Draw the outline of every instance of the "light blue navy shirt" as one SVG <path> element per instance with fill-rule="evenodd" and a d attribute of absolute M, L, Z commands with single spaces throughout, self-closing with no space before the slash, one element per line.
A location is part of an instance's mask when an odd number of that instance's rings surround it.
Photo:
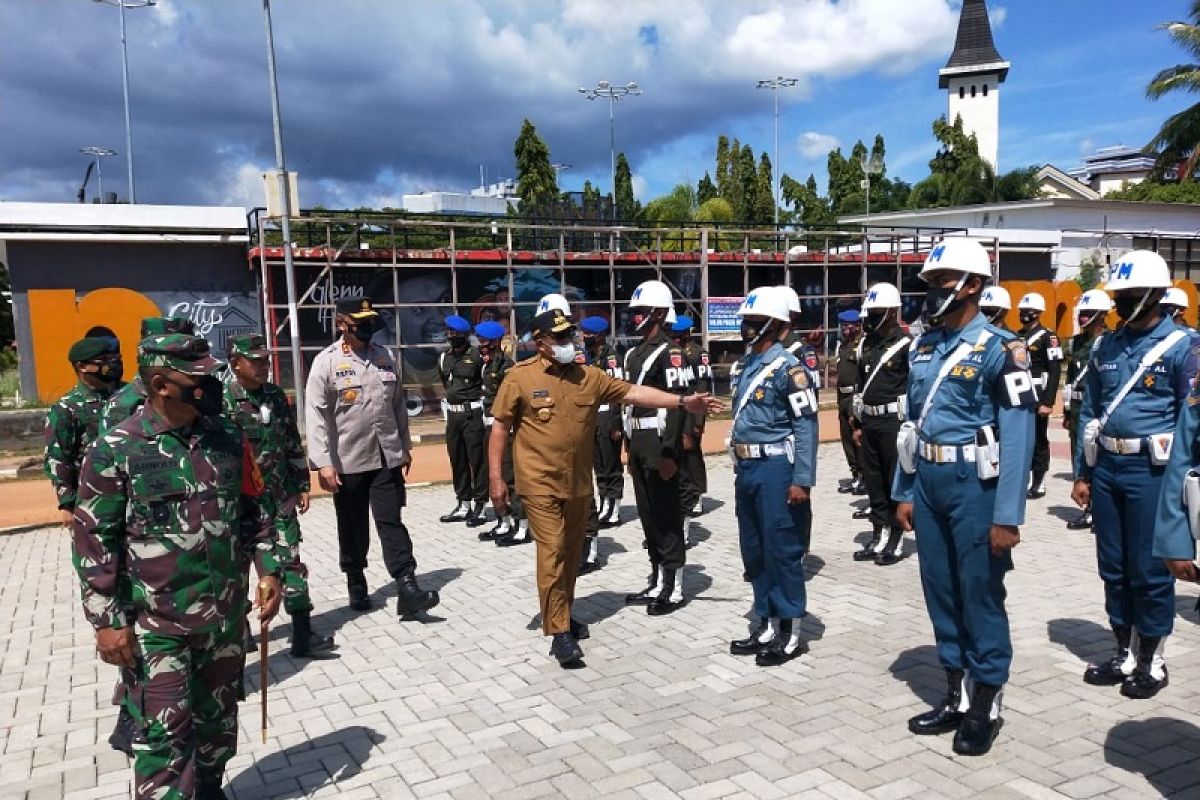
<path fill-rule="evenodd" d="M 818 434 L 816 387 L 815 375 L 777 341 L 762 354 L 749 353 L 738 361 L 731 373 L 735 418 L 731 433 L 732 442 L 736 444 L 779 444 L 791 436 L 794 448 L 792 486 L 812 487 L 815 483 L 816 457 Z M 759 383 L 756 376 L 769 367 L 778 359 L 782 359 Z M 753 394 L 742 404 L 745 395 L 753 386 Z"/>
<path fill-rule="evenodd" d="M 1175 429 L 1170 458 L 1163 478 L 1154 527 L 1152 554 L 1155 558 L 1179 560 L 1192 560 L 1195 556 L 1196 544 L 1189 527 L 1183 500 L 1184 481 L 1189 470 L 1200 469 L 1200 388 L 1194 383 L 1180 412 L 1178 424 Z M 1191 350 L 1193 358 L 1197 355 L 1197 345 L 1193 342 Z"/>
<path fill-rule="evenodd" d="M 1105 436 L 1124 439 L 1141 438 L 1172 432 L 1177 424 L 1179 411 L 1189 393 L 1196 370 L 1196 357 L 1192 354 L 1193 336 L 1189 334 L 1178 341 L 1147 369 L 1137 384 L 1116 408 L 1101 432 Z M 1155 326 L 1143 331 L 1136 331 L 1127 326 L 1105 336 L 1092 351 L 1089 369 L 1082 386 L 1083 394 L 1079 410 L 1079 431 L 1083 430 L 1091 420 L 1101 418 L 1108 405 L 1138 368 L 1143 356 L 1179 327 L 1165 315 Z M 1083 459 L 1083 437 L 1077 437 L 1074 455 L 1076 475 L 1087 480 L 1092 470 Z"/>
<path fill-rule="evenodd" d="M 959 331 L 936 327 L 911 346 L 909 353 L 908 416 L 916 422 L 943 365 L 964 341 L 972 345 L 971 351 L 951 369 L 934 397 L 920 433 L 921 441 L 942 445 L 973 445 L 977 431 L 986 426 L 995 426 L 1000 447 L 999 475 L 991 524 L 1020 526 L 1023 522 L 1035 427 L 1036 389 L 1029 371 L 1030 361 L 1026 344 L 1012 333 L 987 323 L 980 313 Z M 896 469 L 892 496 L 899 502 L 911 502 L 919 473 L 909 474 L 902 469 Z M 984 331 L 989 336 L 980 344 Z"/>

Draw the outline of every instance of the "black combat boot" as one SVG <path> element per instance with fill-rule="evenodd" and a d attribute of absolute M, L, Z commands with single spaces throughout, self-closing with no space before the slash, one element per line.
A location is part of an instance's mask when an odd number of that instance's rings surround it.
<path fill-rule="evenodd" d="M 953 739 L 952 748 L 957 755 L 976 756 L 986 754 L 990 749 L 1003 724 L 1003 720 L 1000 716 L 1003 686 L 975 683 L 969 709 L 964 716 Z"/>
<path fill-rule="evenodd" d="M 660 569 L 657 565 L 653 565 L 651 573 L 648 578 L 648 583 L 646 587 L 640 591 L 634 594 L 626 594 L 625 599 L 625 605 L 648 605 L 652 598 L 656 596 L 659 590 L 660 573 Z"/>
<path fill-rule="evenodd" d="M 871 538 L 863 546 L 860 550 L 853 553 L 853 559 L 856 561 L 867 561 L 874 560 L 876 554 L 876 550 L 881 540 L 883 532 L 888 529 L 876 527 L 873 532 Z"/>
<path fill-rule="evenodd" d="M 1093 522 L 1090 503 L 1081 513 L 1077 518 L 1068 522 L 1066 526 L 1069 530 L 1086 530 L 1092 528 Z"/>
<path fill-rule="evenodd" d="M 397 577 L 397 614 L 401 617 L 411 616 L 436 607 L 440 601 L 438 592 L 430 590 L 424 590 L 420 588 L 413 573 L 409 572 Z"/>
<path fill-rule="evenodd" d="M 755 661 L 756 665 L 762 667 L 778 666 L 786 663 L 799 655 L 803 652 L 802 642 L 800 636 L 800 619 L 779 618 L 774 638 L 764 646 L 762 650 L 756 654 Z"/>
<path fill-rule="evenodd" d="M 770 620 L 766 618 L 759 618 L 755 626 L 746 638 L 730 641 L 730 654 L 735 655 L 756 655 L 763 650 L 772 639 Z"/>
<path fill-rule="evenodd" d="M 486 505 L 483 501 L 475 501 L 471 506 L 465 521 L 468 527 L 478 527 L 483 525 L 487 522 Z"/>
<path fill-rule="evenodd" d="M 570 634 L 578 641 L 584 640 L 590 638 L 590 631 L 587 624 L 579 622 L 572 617 L 570 620 Z"/>
<path fill-rule="evenodd" d="M 1098 664 L 1089 663 L 1083 676 L 1084 683 L 1097 686 L 1114 686 L 1122 683 L 1132 674 L 1136 661 L 1130 650 L 1132 631 L 1131 626 L 1114 626 L 1113 631 L 1116 641 L 1116 652 L 1110 659 Z"/>
<path fill-rule="evenodd" d="M 372 607 L 365 575 L 361 572 L 347 572 L 347 583 L 349 606 L 353 611 L 369 611 Z"/>
<path fill-rule="evenodd" d="M 901 560 L 897 552 L 902 541 L 904 532 L 902 528 L 894 527 L 888 530 L 887 539 L 884 548 L 875 558 L 875 564 L 882 566 L 889 566 L 894 564 Z"/>
<path fill-rule="evenodd" d="M 553 634 L 550 655 L 554 656 L 560 665 L 565 667 L 580 661 L 583 657 L 583 652 L 572 633 Z"/>
<path fill-rule="evenodd" d="M 222 789 L 222 781 L 220 778 L 204 776 L 197 776 L 196 783 L 195 800 L 227 800 L 227 796 Z"/>
<path fill-rule="evenodd" d="M 113 730 L 108 739 L 108 743 L 113 750 L 124 753 L 130 758 L 134 757 L 133 745 L 138 733 L 138 726 L 122 702 L 119 706 L 119 714 Z"/>
<path fill-rule="evenodd" d="M 1153 697 L 1170 682 L 1162 656 L 1162 652 L 1166 637 L 1148 637 L 1138 633 L 1136 648 L 1137 662 L 1132 674 L 1122 683 L 1121 694 L 1132 699 L 1148 699 Z"/>
<path fill-rule="evenodd" d="M 459 500 L 454 508 L 448 513 L 439 517 L 439 522 L 446 523 L 458 522 L 466 520 L 470 512 L 470 508 L 467 502 Z"/>
<path fill-rule="evenodd" d="M 911 732 L 918 735 L 935 735 L 957 730 L 963 718 L 966 706 L 965 675 L 964 671 L 946 669 L 948 693 L 940 705 L 929 711 L 908 719 L 908 727 Z"/>
<path fill-rule="evenodd" d="M 293 657 L 320 660 L 328 660 L 338 657 L 332 652 L 337 646 L 332 636 L 325 636 L 314 633 L 311 626 L 311 610 L 292 612 L 292 628 L 290 646 L 290 652 Z"/>
<path fill-rule="evenodd" d="M 656 616 L 669 614 L 681 607 L 684 603 L 682 569 L 664 569 L 662 571 L 662 583 L 658 595 L 649 601 L 646 612 L 650 615 Z"/>
<path fill-rule="evenodd" d="M 590 536 L 585 538 L 584 546 L 581 553 L 581 559 L 579 570 L 580 575 L 587 574 L 594 571 L 599 568 L 598 555 L 598 536 Z"/>

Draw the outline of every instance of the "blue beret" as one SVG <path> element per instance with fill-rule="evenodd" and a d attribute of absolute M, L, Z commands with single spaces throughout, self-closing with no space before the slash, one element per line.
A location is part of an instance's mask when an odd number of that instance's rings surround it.
<path fill-rule="evenodd" d="M 480 323 L 475 326 L 475 332 L 478 338 L 486 340 L 498 340 L 503 338 L 506 332 L 504 327 L 498 322 L 489 320 Z"/>
<path fill-rule="evenodd" d="M 471 332 L 471 326 L 468 320 L 461 316 L 455 315 L 450 315 L 445 318 L 445 326 L 450 330 L 458 332 L 467 333 Z"/>
<path fill-rule="evenodd" d="M 838 315 L 838 321 L 844 323 L 856 323 L 860 322 L 860 312 L 856 309 L 850 309 L 842 311 Z"/>
<path fill-rule="evenodd" d="M 685 315 L 681 315 L 677 319 L 676 323 L 672 326 L 672 332 L 686 332 L 691 330 L 693 326 L 693 321 L 691 317 Z"/>
<path fill-rule="evenodd" d="M 606 333 L 609 329 L 609 324 L 607 320 L 599 316 L 589 316 L 580 321 L 579 326 L 584 332 L 592 334 L 601 334 Z"/>

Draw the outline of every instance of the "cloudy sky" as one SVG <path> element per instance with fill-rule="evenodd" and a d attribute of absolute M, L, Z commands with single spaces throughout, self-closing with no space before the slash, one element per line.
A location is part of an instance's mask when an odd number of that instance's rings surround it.
<path fill-rule="evenodd" d="M 300 175 L 303 206 L 400 205 L 404 192 L 468 189 L 478 184 L 481 165 L 490 180 L 513 175 L 512 145 L 523 118 L 534 121 L 557 161 L 573 165 L 562 176 L 563 189 L 578 189 L 586 178 L 609 189 L 607 102 L 587 102 L 576 90 L 600 80 L 640 82 L 645 94 L 617 104 L 617 147 L 629 154 L 640 199 L 650 199 L 684 180 L 695 183 L 712 164 L 716 134 L 724 132 L 760 149 L 772 148 L 771 92 L 754 88 L 757 79 L 781 75 L 800 78 L 800 85 L 780 93 L 780 158 L 784 171 L 802 179 L 814 171 L 823 187 L 828 148 L 885 134 L 890 174 L 920 180 L 934 148 L 928 125 L 946 109 L 936 76 L 953 45 L 959 0 L 337 0 L 275 0 L 274 20 L 288 162 Z M 274 165 L 262 14 L 260 0 L 159 0 L 155 7 L 127 11 L 139 202 L 262 205 L 261 172 Z M 1097 146 L 1146 143 L 1162 119 L 1186 105 L 1183 98 L 1149 103 L 1143 88 L 1156 69 L 1185 60 L 1154 25 L 1186 14 L 1187 0 L 992 0 L 997 48 L 1014 65 L 1002 94 L 1001 168 L 1050 162 L 1068 168 Z M 88 0 L 2 0 L 0 9 L 0 200 L 73 201 L 87 165 L 79 147 L 98 144 L 121 152 L 105 162 L 105 188 L 126 194 L 118 9 Z"/>

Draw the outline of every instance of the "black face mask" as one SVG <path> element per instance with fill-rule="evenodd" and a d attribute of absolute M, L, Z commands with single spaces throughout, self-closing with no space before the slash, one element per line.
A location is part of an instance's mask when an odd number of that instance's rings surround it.
<path fill-rule="evenodd" d="M 100 363 L 96 372 L 92 374 L 103 383 L 111 385 L 119 382 L 123 376 L 123 361 L 119 358 Z"/>
<path fill-rule="evenodd" d="M 873 333 L 879 332 L 886 324 L 888 317 L 888 312 L 869 312 L 866 317 L 864 323 L 864 327 L 868 332 Z"/>
<path fill-rule="evenodd" d="M 181 401 L 193 407 L 203 416 L 216 416 L 222 412 L 223 386 L 220 379 L 210 375 L 199 378 L 195 386 L 187 386 L 169 379 L 165 379 L 179 388 Z"/>
<path fill-rule="evenodd" d="M 583 339 L 583 345 L 588 352 L 593 352 L 601 346 L 602 340 L 597 336 L 588 336 L 586 335 L 582 337 Z"/>
<path fill-rule="evenodd" d="M 967 282 L 968 276 L 964 273 L 955 286 L 949 288 L 939 287 L 931 287 L 927 289 L 924 305 L 925 313 L 935 325 L 946 315 L 954 312 L 964 304 L 966 298 L 956 296 Z"/>
<path fill-rule="evenodd" d="M 993 325 L 999 325 L 1001 324 L 1006 313 L 1006 309 L 998 308 L 992 311 L 984 310 L 984 314 L 989 323 Z"/>
<path fill-rule="evenodd" d="M 753 323 L 743 319 L 740 326 L 740 333 L 743 342 L 748 345 L 754 345 L 761 339 L 770 323 Z"/>
<path fill-rule="evenodd" d="M 1030 325 L 1040 318 L 1041 312 L 1034 310 L 1022 310 L 1019 316 L 1022 325 Z"/>
<path fill-rule="evenodd" d="M 375 333 L 382 329 L 380 322 L 377 317 L 368 317 L 363 319 L 355 321 L 353 328 L 348 331 L 363 343 L 369 343 Z"/>
<path fill-rule="evenodd" d="M 1118 296 L 1114 298 L 1114 308 L 1121 319 L 1128 323 L 1143 319 L 1155 311 L 1157 304 L 1150 302 L 1150 298 L 1155 290 L 1150 289 L 1140 296 Z"/>
<path fill-rule="evenodd" d="M 447 340 L 451 349 L 458 350 L 466 347 L 467 341 L 467 336 L 460 334 L 451 334 L 447 336 Z"/>

